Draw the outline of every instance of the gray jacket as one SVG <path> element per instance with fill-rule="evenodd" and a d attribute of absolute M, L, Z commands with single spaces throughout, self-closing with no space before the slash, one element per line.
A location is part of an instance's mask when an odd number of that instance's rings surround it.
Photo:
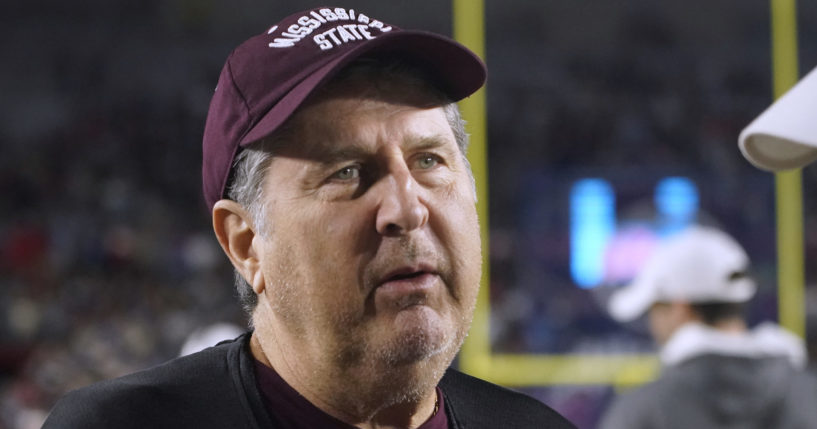
<path fill-rule="evenodd" d="M 599 429 L 739 428 L 744 429 L 817 429 L 817 379 L 814 375 L 795 368 L 789 356 L 782 354 L 777 355 L 742 353 L 731 353 L 727 350 L 712 351 L 712 347 L 698 347 L 696 352 L 686 354 L 682 360 L 664 368 L 660 377 L 653 382 L 617 398 L 602 420 Z M 706 343 L 699 338 L 695 338 L 694 344 Z M 685 347 L 688 351 L 696 348 Z"/>

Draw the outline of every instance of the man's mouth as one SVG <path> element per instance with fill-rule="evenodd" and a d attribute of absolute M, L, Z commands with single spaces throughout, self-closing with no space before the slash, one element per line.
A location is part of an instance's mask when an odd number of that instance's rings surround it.
<path fill-rule="evenodd" d="M 430 266 L 419 265 L 417 266 L 405 266 L 389 272 L 379 284 L 375 292 L 380 298 L 390 301 L 401 302 L 408 296 L 413 296 L 417 298 L 424 298 L 431 294 L 431 291 L 439 280 L 437 272 Z"/>
<path fill-rule="evenodd" d="M 415 271 L 410 273 L 402 274 L 396 274 L 390 277 L 386 280 L 386 282 L 393 281 L 405 280 L 419 277 L 427 273 L 426 271 Z"/>
<path fill-rule="evenodd" d="M 437 276 L 438 274 L 434 268 L 428 264 L 420 263 L 421 264 L 408 265 L 400 267 L 389 272 L 383 277 L 384 279 L 381 283 L 381 285 L 393 282 L 413 282 L 421 279 L 426 276 Z"/>

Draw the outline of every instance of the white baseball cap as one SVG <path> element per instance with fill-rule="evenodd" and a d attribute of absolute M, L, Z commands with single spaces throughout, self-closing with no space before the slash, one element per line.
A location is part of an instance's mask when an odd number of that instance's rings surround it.
<path fill-rule="evenodd" d="M 654 303 L 661 302 L 683 301 L 691 303 L 732 302 L 746 302 L 753 296 L 756 290 L 755 282 L 745 275 L 749 265 L 749 258 L 743 249 L 732 237 L 717 229 L 695 225 L 674 235 L 658 246 L 648 258 L 632 283 L 615 292 L 607 306 L 612 317 L 621 322 L 633 320 L 645 313 Z"/>
<path fill-rule="evenodd" d="M 759 168 L 771 171 L 799 168 L 817 159 L 817 68 L 815 68 L 761 114 L 742 131 L 739 137 L 739 147 L 745 158 Z"/>

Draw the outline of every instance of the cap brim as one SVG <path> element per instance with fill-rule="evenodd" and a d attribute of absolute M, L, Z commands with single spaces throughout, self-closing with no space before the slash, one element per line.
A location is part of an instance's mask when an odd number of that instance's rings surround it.
<path fill-rule="evenodd" d="M 802 167 L 817 159 L 817 67 L 761 114 L 748 126 L 739 135 L 739 147 L 746 159 L 759 168 L 771 171 L 776 171 Z"/>
<path fill-rule="evenodd" d="M 654 297 L 651 288 L 636 281 L 618 290 L 612 295 L 608 304 L 608 310 L 611 316 L 616 320 L 620 322 L 628 322 L 636 319 L 645 313 L 654 302 Z"/>
<path fill-rule="evenodd" d="M 487 73 L 485 65 L 482 60 L 462 45 L 452 40 L 429 32 L 403 30 L 398 32 L 384 34 L 351 50 L 319 68 L 295 86 L 274 105 L 240 141 L 241 147 L 257 141 L 271 134 L 287 120 L 309 96 L 312 92 L 331 78 L 344 67 L 357 58 L 378 53 L 399 54 L 410 60 L 415 60 L 417 65 L 428 71 L 443 91 L 454 101 L 458 101 L 476 92 L 485 82 Z"/>

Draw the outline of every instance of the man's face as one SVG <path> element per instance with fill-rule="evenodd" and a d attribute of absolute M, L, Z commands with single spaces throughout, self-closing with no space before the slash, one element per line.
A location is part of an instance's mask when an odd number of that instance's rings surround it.
<path fill-rule="evenodd" d="M 363 378 L 387 371 L 393 376 L 403 367 L 406 377 L 439 377 L 460 347 L 472 318 L 481 271 L 479 229 L 470 175 L 442 108 L 417 107 L 428 101 L 421 96 L 399 96 L 390 84 L 375 97 L 360 96 L 366 88 L 349 88 L 325 96 L 299 110 L 285 143 L 276 148 L 264 184 L 266 230 L 256 236 L 265 289 L 260 305 L 267 305 L 271 324 L 295 338 L 302 353 L 297 359 L 324 359 L 315 363 Z"/>
<path fill-rule="evenodd" d="M 648 325 L 652 336 L 659 346 L 663 346 L 672 336 L 679 327 L 692 320 L 691 311 L 688 303 L 682 302 L 660 302 L 652 305 L 648 312 Z"/>

